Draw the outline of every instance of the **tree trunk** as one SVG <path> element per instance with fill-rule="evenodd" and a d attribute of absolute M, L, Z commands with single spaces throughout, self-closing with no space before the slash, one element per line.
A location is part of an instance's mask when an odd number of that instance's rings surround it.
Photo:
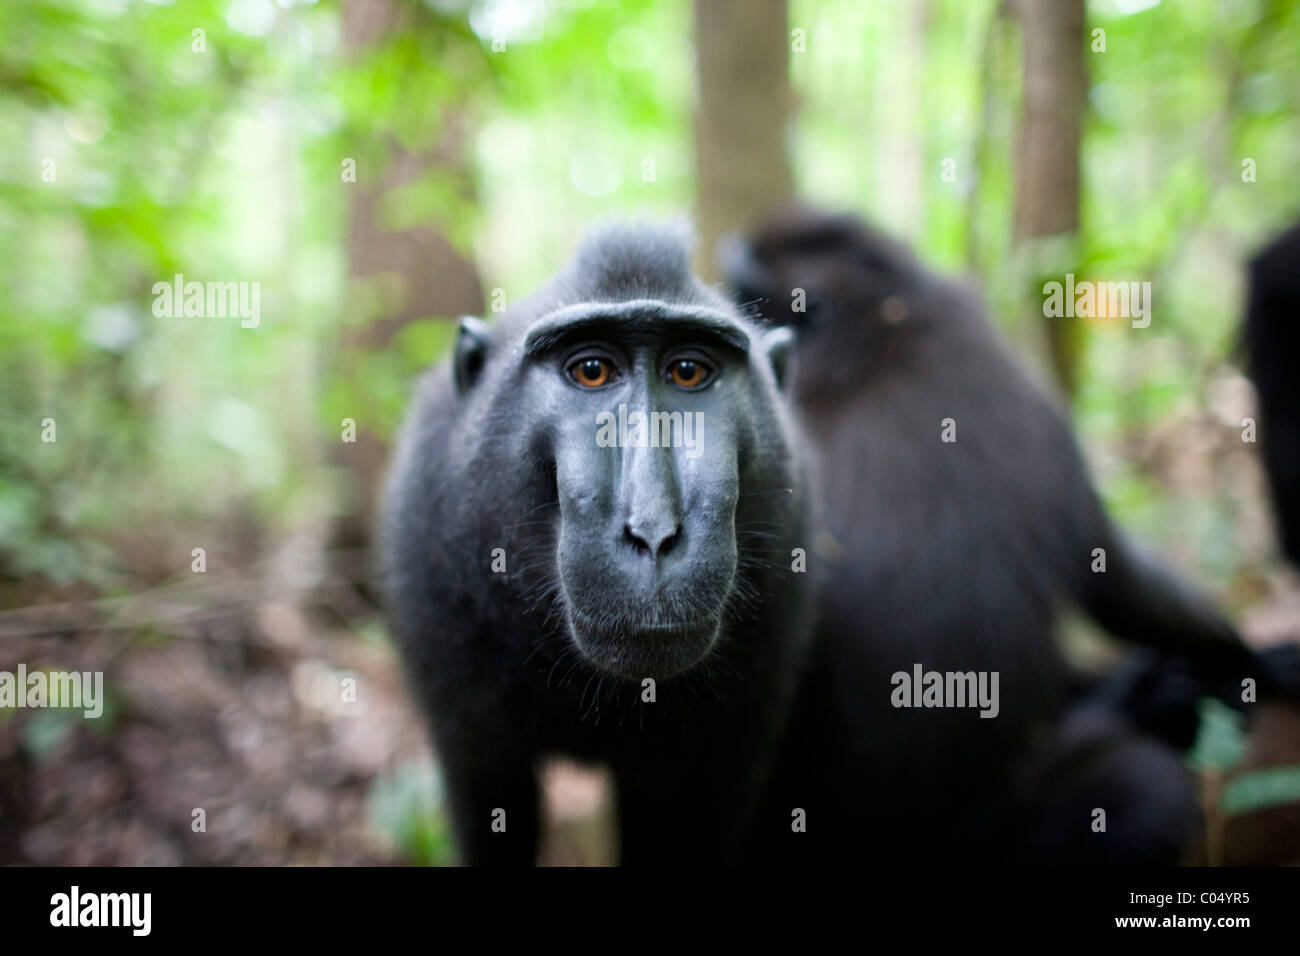
<path fill-rule="evenodd" d="M 1083 110 L 1087 91 L 1085 56 L 1085 0 L 1020 0 L 1018 8 L 1023 40 L 1023 114 L 1019 140 L 1015 218 L 1015 234 L 1022 261 L 1027 268 L 1027 293 L 1036 317 L 1041 320 L 1042 284 L 1049 279 L 1060 280 L 1076 266 L 1080 195 L 1080 154 Z M 1073 394 L 1078 353 L 1082 329 L 1077 318 L 1045 318 L 1051 366 L 1066 394 Z"/>
<path fill-rule="evenodd" d="M 483 292 L 475 265 L 462 256 L 431 223 L 391 232 L 379 221 L 379 210 L 387 192 L 430 175 L 451 176 L 464 194 L 473 193 L 473 175 L 466 153 L 469 135 L 463 115 L 449 109 L 446 126 L 432 146 L 417 153 L 402 150 L 394 140 L 388 143 L 390 164 L 381 179 L 359 174 L 351 189 L 347 246 L 350 280 L 384 273 L 397 275 L 403 294 L 387 310 L 353 317 L 342 333 L 335 373 L 357 379 L 365 355 L 391 347 L 393 337 L 413 319 L 480 314 L 484 307 Z M 345 514 L 338 522 L 332 536 L 335 547 L 362 547 L 368 545 L 389 450 L 385 441 L 359 417 L 355 444 L 341 442 L 330 457 L 343 464 L 351 478 Z M 402 6 L 390 0 L 346 0 L 343 10 L 344 47 L 353 58 L 391 33 L 416 27 L 404 22 Z"/>
<path fill-rule="evenodd" d="M 790 45 L 786 0 L 694 0 L 697 76 L 696 144 L 697 158 L 696 214 L 699 243 L 696 258 L 697 269 L 707 278 L 715 278 L 713 264 L 716 240 L 727 231 L 747 228 L 793 194 L 793 179 L 785 140 L 790 111 L 789 58 Z"/>

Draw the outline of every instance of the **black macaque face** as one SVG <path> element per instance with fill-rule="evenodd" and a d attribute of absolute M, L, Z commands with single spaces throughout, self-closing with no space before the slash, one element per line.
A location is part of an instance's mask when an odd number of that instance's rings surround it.
<path fill-rule="evenodd" d="M 854 322 L 877 320 L 886 324 L 905 318 L 906 303 L 890 300 L 896 290 L 911 284 L 915 263 L 910 251 L 850 216 L 829 215 L 797 206 L 773 217 L 750 241 L 731 235 L 720 243 L 718 259 L 736 293 L 736 300 L 768 322 L 797 328 L 803 338 L 840 321 L 837 311 L 851 316 Z"/>
<path fill-rule="evenodd" d="M 599 668 L 634 679 L 670 677 L 699 663 L 713 649 L 738 586 L 737 506 L 745 492 L 746 463 L 754 458 L 756 412 L 753 390 L 776 392 L 769 359 L 784 348 L 789 333 L 773 332 L 762 339 L 723 311 L 644 300 L 603 307 L 583 306 L 554 313 L 535 324 L 525 336 L 521 382 L 537 449 L 552 461 L 558 510 L 553 568 L 567 629 L 584 657 Z"/>

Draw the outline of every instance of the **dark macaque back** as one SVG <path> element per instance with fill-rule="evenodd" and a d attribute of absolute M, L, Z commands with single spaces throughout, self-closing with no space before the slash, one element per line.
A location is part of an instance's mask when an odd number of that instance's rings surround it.
<path fill-rule="evenodd" d="M 1300 225 L 1295 225 L 1270 243 L 1249 263 L 1248 278 L 1249 287 L 1244 333 L 1249 359 L 1249 369 L 1259 397 L 1259 440 L 1272 493 L 1282 549 L 1292 561 L 1300 565 L 1300 374 L 1296 374 L 1300 361 Z"/>

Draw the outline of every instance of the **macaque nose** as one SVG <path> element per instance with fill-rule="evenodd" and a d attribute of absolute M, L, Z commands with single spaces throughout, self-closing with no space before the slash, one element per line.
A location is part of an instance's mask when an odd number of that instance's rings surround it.
<path fill-rule="evenodd" d="M 638 550 L 656 559 L 670 552 L 680 538 L 682 527 L 676 520 L 665 517 L 661 520 L 654 517 L 646 519 L 635 519 L 627 522 L 624 527 L 624 537 Z"/>
<path fill-rule="evenodd" d="M 681 539 L 684 513 L 681 500 L 679 477 L 672 450 L 656 448 L 630 448 L 623 461 L 622 494 L 625 503 L 623 537 L 639 553 L 647 555 L 656 561 L 666 556 Z"/>

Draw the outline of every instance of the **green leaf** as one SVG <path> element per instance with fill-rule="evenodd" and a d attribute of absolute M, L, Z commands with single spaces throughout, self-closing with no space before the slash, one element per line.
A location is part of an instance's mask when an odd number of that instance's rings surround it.
<path fill-rule="evenodd" d="M 1300 801 L 1300 766 L 1270 768 L 1251 772 L 1233 780 L 1225 786 L 1222 797 L 1222 809 L 1229 815 L 1240 814 Z"/>
<path fill-rule="evenodd" d="M 1200 700 L 1198 707 L 1200 718 L 1197 739 L 1188 756 L 1189 764 L 1198 769 L 1226 769 L 1241 761 L 1246 749 L 1246 735 L 1244 731 L 1244 717 L 1213 697 Z"/>

